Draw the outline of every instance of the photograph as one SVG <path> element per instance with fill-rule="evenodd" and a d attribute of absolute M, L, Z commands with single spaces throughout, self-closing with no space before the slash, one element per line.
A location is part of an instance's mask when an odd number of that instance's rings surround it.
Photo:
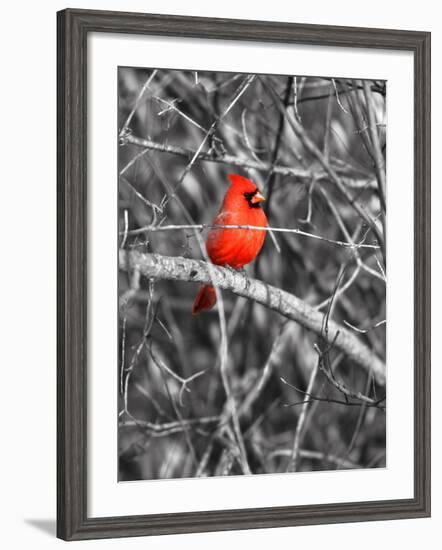
<path fill-rule="evenodd" d="M 386 444 L 386 223 L 387 102 L 388 82 L 331 75 L 316 76 L 230 73 L 190 69 L 118 66 L 117 94 L 118 205 L 118 268 L 118 356 L 109 371 L 118 379 L 118 465 L 118 482 L 193 478 L 386 468 L 388 455 Z"/>

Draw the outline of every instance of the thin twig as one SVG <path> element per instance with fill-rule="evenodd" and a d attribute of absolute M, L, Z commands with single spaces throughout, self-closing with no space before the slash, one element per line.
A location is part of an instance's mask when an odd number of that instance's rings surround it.
<path fill-rule="evenodd" d="M 329 462 L 340 466 L 343 468 L 353 469 L 362 467 L 351 461 L 342 459 L 334 455 L 320 452 L 303 449 L 299 449 L 299 457 L 309 459 Z M 290 457 L 292 453 L 292 449 L 281 449 L 270 452 L 267 456 L 267 461 L 277 457 Z"/>
<path fill-rule="evenodd" d="M 173 397 L 169 388 L 168 382 L 164 371 L 160 368 L 161 375 L 163 379 L 165 389 L 173 409 L 178 419 L 178 421 L 181 425 L 190 454 L 193 464 L 194 462 L 195 467 L 198 463 L 196 451 L 190 436 L 189 429 L 188 425 L 184 424 L 184 420 L 182 415 Z"/>
<path fill-rule="evenodd" d="M 123 395 L 124 389 L 124 384 L 125 362 L 125 354 L 126 332 L 126 326 L 127 320 L 126 316 L 124 316 L 122 326 L 122 331 L 121 354 L 120 377 L 120 391 L 121 395 Z"/>
<path fill-rule="evenodd" d="M 148 337 L 152 328 L 155 316 L 153 297 L 153 292 L 154 284 L 152 279 L 149 279 L 149 300 L 146 308 L 145 319 L 142 336 L 137 346 L 129 365 L 124 371 L 123 398 L 124 408 L 122 412 L 127 414 L 132 417 L 129 411 L 128 403 L 129 387 L 131 378 L 138 361 L 138 359 L 144 347 L 146 340 Z M 135 285 L 139 285 L 140 270 L 136 268 L 132 271 L 132 277 L 137 279 Z"/>
<path fill-rule="evenodd" d="M 345 325 L 359 333 L 364 334 L 378 327 L 386 324 L 386 320 L 382 320 L 375 324 L 365 329 L 362 329 L 355 326 L 348 322 L 349 321 L 344 320 L 343 322 Z"/>
<path fill-rule="evenodd" d="M 128 128 L 133 117 L 138 107 L 145 92 L 149 87 L 152 81 L 155 77 L 158 72 L 156 68 L 147 79 L 145 83 L 141 89 L 134 105 L 129 115 L 120 132 L 120 138 L 123 138 L 127 134 Z"/>
<path fill-rule="evenodd" d="M 290 233 L 312 238 L 340 246 L 352 249 L 364 248 L 377 250 L 380 248 L 378 244 L 355 243 L 331 239 L 310 233 L 304 231 L 296 228 L 280 228 L 265 226 L 267 227 L 249 225 L 195 224 L 179 224 L 177 225 L 148 225 L 128 232 L 129 235 L 136 235 L 150 231 L 155 232 L 181 230 L 194 230 L 201 231 L 207 229 L 242 229 L 271 232 Z"/>
<path fill-rule="evenodd" d="M 239 409 L 239 415 L 241 416 L 247 413 L 258 398 L 266 384 L 269 380 L 276 366 L 280 363 L 282 351 L 287 340 L 287 332 L 288 322 L 283 322 L 278 334 L 273 343 L 270 353 L 262 370 L 262 372 L 254 383 L 252 387 L 247 394 Z"/>
<path fill-rule="evenodd" d="M 379 137 L 377 129 L 377 124 L 375 110 L 373 100 L 368 82 L 364 79 L 363 86 L 367 110 L 368 126 L 372 144 L 372 151 L 378 185 L 379 195 L 383 213 L 382 219 L 385 232 L 386 193 L 386 182 L 385 161 L 381 149 Z"/>
<path fill-rule="evenodd" d="M 128 219 L 128 210 L 126 209 L 124 209 L 124 227 L 123 238 L 121 243 L 120 248 L 124 248 L 127 240 L 128 232 L 128 228 L 129 224 Z"/>
<path fill-rule="evenodd" d="M 292 450 L 289 463 L 287 470 L 289 472 L 294 472 L 297 470 L 299 453 L 300 446 L 304 428 L 307 416 L 307 412 L 309 401 L 306 401 L 303 405 L 298 420 L 295 433 Z M 307 394 L 311 394 L 314 386 L 318 370 L 319 361 L 314 364 L 311 374 L 307 388 Z"/>
<path fill-rule="evenodd" d="M 345 396 L 351 398 L 359 400 L 363 402 L 372 406 L 376 406 L 385 400 L 384 398 L 380 400 L 375 400 L 365 395 L 360 392 L 355 392 L 348 389 L 343 383 L 338 381 L 332 373 L 331 369 L 327 369 L 324 364 L 324 351 L 323 353 L 315 343 L 314 348 L 318 355 L 318 361 L 320 369 L 326 377 L 329 382 L 341 393 Z"/>
<path fill-rule="evenodd" d="M 374 221 L 361 204 L 351 195 L 340 177 L 308 135 L 303 127 L 295 117 L 285 110 L 281 100 L 271 84 L 266 80 L 264 80 L 266 86 L 281 112 L 285 112 L 289 123 L 295 133 L 301 141 L 307 151 L 315 157 L 329 176 L 337 188 L 343 196 L 358 214 L 371 227 L 382 247 L 384 246 L 384 236 Z"/>
<path fill-rule="evenodd" d="M 262 164 L 262 163 L 261 159 L 257 156 L 253 147 L 251 144 L 247 131 L 246 118 L 247 109 L 246 108 L 242 110 L 241 118 L 241 122 L 244 141 L 249 151 L 252 156 L 258 163 Z"/>
<path fill-rule="evenodd" d="M 340 99 L 339 94 L 337 87 L 336 82 L 334 78 L 332 78 L 331 81 L 334 88 L 336 99 L 337 102 L 339 106 L 344 113 L 348 114 L 348 112 L 343 105 Z"/>
<path fill-rule="evenodd" d="M 322 195 L 326 201 L 328 206 L 340 229 L 346 238 L 348 243 L 353 246 L 351 247 L 356 259 L 357 265 L 372 275 L 384 281 L 385 279 L 382 274 L 381 274 L 367 266 L 362 260 L 358 248 L 367 248 L 363 246 L 365 240 L 365 236 L 356 246 L 354 241 L 349 232 L 338 210 L 331 199 L 325 189 L 321 186 L 319 189 L 319 191 Z M 378 245 L 378 249 L 380 248 Z"/>
<path fill-rule="evenodd" d="M 357 265 L 353 273 L 343 285 L 338 289 L 335 297 L 337 298 L 346 292 L 350 286 L 354 283 L 358 276 L 361 270 L 361 267 Z M 329 305 L 332 299 L 333 298 L 329 297 L 314 307 L 319 311 L 325 307 Z"/>
<path fill-rule="evenodd" d="M 183 378 L 168 367 L 166 363 L 159 358 L 153 351 L 151 342 L 146 347 L 155 365 L 161 370 L 167 372 L 169 376 L 173 378 L 181 384 L 179 395 L 179 400 L 180 406 L 183 406 L 183 395 L 185 391 L 189 392 L 191 391 L 188 386 L 190 382 L 191 382 L 203 375 L 207 371 L 202 370 L 186 378 Z"/>
<path fill-rule="evenodd" d="M 363 406 L 379 408 L 379 409 L 383 410 L 381 403 L 386 399 L 384 398 L 379 400 L 372 404 L 365 401 L 361 401 L 353 402 L 346 400 L 341 400 L 328 397 L 323 397 L 314 395 L 295 386 L 291 384 L 286 380 L 282 376 L 281 378 L 280 378 L 282 382 L 298 392 L 305 395 L 310 399 L 303 400 L 298 402 L 290 403 L 283 405 L 287 407 L 299 406 L 303 406 L 312 402 L 317 401 L 336 404 L 353 407 L 359 407 Z"/>
<path fill-rule="evenodd" d="M 362 407 L 359 411 L 357 422 L 350 442 L 342 459 L 347 459 L 352 451 L 356 442 L 358 436 L 362 427 L 365 417 L 366 417 L 367 407 Z M 371 376 L 368 372 L 367 377 L 366 384 L 364 392 L 366 395 L 369 391 L 371 382 Z"/>
<path fill-rule="evenodd" d="M 156 100 L 168 106 L 168 108 L 157 114 L 160 116 L 166 112 L 172 110 L 178 114 L 187 121 L 199 129 L 204 132 L 208 132 L 209 131 L 194 120 L 189 116 L 184 113 L 176 107 L 175 103 L 176 99 L 171 102 L 157 96 L 153 96 L 155 100 Z"/>
<path fill-rule="evenodd" d="M 255 75 L 247 75 L 238 87 L 234 94 L 232 99 L 227 107 L 219 117 L 215 119 L 207 131 L 202 141 L 187 165 L 178 181 L 174 187 L 172 192 L 168 197 L 166 201 L 162 206 L 164 207 L 170 199 L 175 196 L 179 188 L 183 183 L 201 153 L 203 148 L 208 140 L 214 135 L 217 128 L 223 119 L 228 114 L 256 77 Z"/>
<path fill-rule="evenodd" d="M 193 426 L 201 424 L 212 424 L 219 421 L 219 416 L 211 416 L 209 417 L 204 417 L 189 419 L 183 419 L 180 421 L 174 421 L 158 424 L 143 420 L 133 419 L 120 421 L 119 426 L 121 428 L 130 428 L 134 427 L 139 428 L 148 432 L 154 437 L 163 437 L 182 432 L 190 426 Z"/>
<path fill-rule="evenodd" d="M 301 120 L 298 110 L 298 89 L 297 76 L 293 77 L 293 106 L 295 114 L 295 115 L 300 122 Z"/>

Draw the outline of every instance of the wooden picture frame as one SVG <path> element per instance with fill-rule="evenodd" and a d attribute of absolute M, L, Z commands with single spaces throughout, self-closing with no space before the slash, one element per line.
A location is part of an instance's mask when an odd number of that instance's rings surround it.
<path fill-rule="evenodd" d="M 58 437 L 57 485 L 58 491 L 57 518 L 57 535 L 66 540 L 197 532 L 422 517 L 430 516 L 430 125 L 430 33 L 423 32 L 187 17 L 69 9 L 58 13 L 57 21 L 58 71 L 57 87 L 58 159 L 57 171 L 58 269 L 58 341 L 57 431 Z M 88 518 L 87 512 L 87 279 L 87 37 L 90 32 L 137 34 L 304 44 L 412 51 L 414 58 L 414 125 L 415 137 L 414 212 L 415 216 L 414 329 L 415 345 L 414 368 L 414 498 L 399 500 L 181 513 L 116 517 Z"/>

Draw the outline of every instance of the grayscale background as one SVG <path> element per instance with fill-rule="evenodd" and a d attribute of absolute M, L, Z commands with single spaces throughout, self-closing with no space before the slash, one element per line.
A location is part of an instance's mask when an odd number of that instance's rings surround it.
<path fill-rule="evenodd" d="M 276 76 L 120 67 L 118 85 L 119 176 L 119 250 L 202 259 L 195 232 L 205 238 L 207 232 L 184 228 L 162 232 L 161 225 L 189 225 L 187 213 L 195 224 L 211 224 L 229 184 L 227 174 L 238 173 L 251 178 L 267 197 L 265 205 L 270 227 L 300 230 L 275 233 L 276 244 L 268 233 L 259 257 L 245 268 L 249 276 L 289 292 L 323 313 L 325 331 L 330 318 L 346 328 L 385 362 L 386 296 L 385 267 L 382 248 L 385 223 L 386 82 L 324 77 Z M 115 373 L 119 380 L 119 481 L 386 467 L 386 383 L 313 333 L 268 308 L 223 290 L 228 345 L 227 370 L 230 401 L 220 371 L 220 319 L 216 309 L 192 317 L 192 302 L 199 287 L 196 283 L 145 279 L 137 270 L 119 270 L 119 363 Z M 288 121 L 295 118 L 303 131 L 296 133 Z"/>

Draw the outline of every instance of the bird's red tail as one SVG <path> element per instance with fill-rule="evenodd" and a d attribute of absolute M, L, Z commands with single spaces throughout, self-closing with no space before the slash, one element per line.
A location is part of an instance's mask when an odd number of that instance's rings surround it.
<path fill-rule="evenodd" d="M 215 305 L 216 301 L 216 295 L 215 288 L 210 285 L 203 285 L 200 289 L 193 303 L 192 314 L 195 315 L 202 311 L 211 309 Z"/>

